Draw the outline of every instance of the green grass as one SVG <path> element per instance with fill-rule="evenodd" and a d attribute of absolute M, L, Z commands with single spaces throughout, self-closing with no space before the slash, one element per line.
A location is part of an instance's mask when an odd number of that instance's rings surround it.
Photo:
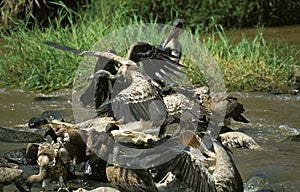
<path fill-rule="evenodd" d="M 263 28 L 258 29 L 257 34 L 254 38 L 250 40 L 244 37 L 243 37 L 241 41 L 235 44 L 231 42 L 229 38 L 225 34 L 221 27 L 220 30 L 203 40 L 208 48 L 214 56 L 223 72 L 226 88 L 232 91 L 236 90 L 249 91 L 267 91 L 276 90 L 287 91 L 287 86 L 291 85 L 295 82 L 294 71 L 294 67 L 299 64 L 299 60 L 295 59 L 299 56 L 299 51 L 296 51 L 292 46 L 284 45 L 277 41 L 266 42 L 263 36 Z"/>
<path fill-rule="evenodd" d="M 107 34 L 124 26 L 143 23 L 139 16 L 135 15 L 128 17 L 128 12 L 132 11 L 126 3 L 114 4 L 112 8 L 107 2 L 100 1 L 104 3 L 95 5 L 87 12 L 80 14 L 73 11 L 60 2 L 61 8 L 56 18 L 48 21 L 50 26 L 44 28 L 38 24 L 30 23 L 33 19 L 15 20 L 11 19 L 14 23 L 14 27 L 6 28 L 9 30 L 1 30 L 0 49 L 2 55 L 0 58 L 0 86 L 33 90 L 40 91 L 50 91 L 63 88 L 71 88 L 77 67 L 80 62 L 82 57 L 51 48 L 43 44 L 43 41 L 52 41 L 73 47 L 83 49 L 88 49 L 102 37 Z M 196 29 L 195 35 L 201 39 L 216 59 L 224 76 L 226 86 L 228 90 L 242 90 L 246 91 L 279 89 L 284 91 L 286 87 L 294 82 L 294 66 L 298 63 L 295 59 L 299 52 L 295 52 L 291 46 L 280 46 L 276 41 L 268 43 L 263 39 L 263 31 L 259 31 L 257 36 L 252 40 L 248 40 L 244 37 L 241 42 L 234 44 L 230 40 L 224 33 L 222 29 L 215 31 L 207 30 L 205 37 L 201 36 L 204 30 L 200 27 Z M 190 63 L 186 63 L 189 67 L 187 74 L 195 84 L 206 84 L 203 74 Z M 152 22 L 156 22 L 155 18 L 152 18 Z M 29 24 L 32 29 L 27 29 Z M 77 17 L 76 21 L 72 18 Z"/>
<path fill-rule="evenodd" d="M 28 31 L 27 26 L 30 25 L 29 18 L 25 20 L 14 20 L 14 27 L 5 32 L 1 31 L 1 40 L 0 49 L 3 54 L 0 58 L 0 82 L 1 86 L 7 86 L 17 88 L 44 91 L 50 91 L 62 88 L 71 88 L 75 72 L 82 57 L 51 48 L 43 43 L 45 41 L 51 41 L 77 48 L 84 49 L 88 49 L 104 35 L 111 31 L 123 26 L 127 23 L 133 23 L 133 21 L 121 17 L 118 12 L 114 13 L 120 17 L 108 26 L 99 18 L 95 19 L 87 15 L 81 16 L 75 23 L 72 18 L 77 14 L 61 4 L 62 8 L 58 14 L 59 16 L 54 20 L 49 21 L 50 25 L 44 28 L 37 24 L 34 24 L 32 29 Z M 62 22 L 66 19 L 70 22 L 66 25 Z"/>

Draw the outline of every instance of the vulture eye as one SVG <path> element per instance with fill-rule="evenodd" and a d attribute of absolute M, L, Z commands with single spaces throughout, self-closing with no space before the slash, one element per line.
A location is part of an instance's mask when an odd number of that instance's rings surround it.
<path fill-rule="evenodd" d="M 117 71 L 119 70 L 119 68 L 123 65 L 119 63 L 117 63 L 116 62 L 114 66 Z"/>

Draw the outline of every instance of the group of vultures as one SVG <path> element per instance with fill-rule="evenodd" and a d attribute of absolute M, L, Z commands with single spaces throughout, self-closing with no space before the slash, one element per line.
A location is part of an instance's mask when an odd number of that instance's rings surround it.
<path fill-rule="evenodd" d="M 94 118 L 75 124 L 56 120 L 46 121 L 45 138 L 48 138 L 47 142 L 27 144 L 26 157 L 37 163 L 39 167 L 39 172 L 28 177 L 26 183 L 17 179 L 15 181 L 17 187 L 22 191 L 30 191 L 37 183 L 42 184 L 44 191 L 86 191 L 87 189 L 71 187 L 67 182 L 78 177 L 106 184 L 91 191 L 146 191 L 153 192 L 157 191 L 238 192 L 243 191 L 243 182 L 240 174 L 232 158 L 230 148 L 235 147 L 242 147 L 246 150 L 256 150 L 260 148 L 256 142 L 246 134 L 230 129 L 230 119 L 244 123 L 249 122 L 242 114 L 245 110 L 242 104 L 234 97 L 224 93 L 213 93 L 207 86 L 199 87 L 191 85 L 185 86 L 175 81 L 185 75 L 186 67 L 182 62 L 182 51 L 181 44 L 179 39 L 183 24 L 181 20 L 175 20 L 167 36 L 160 45 L 152 45 L 146 42 L 136 42 L 130 46 L 125 57 L 121 57 L 113 50 L 99 52 L 78 50 L 51 42 L 45 43 L 54 48 L 90 57 L 99 57 L 89 80 L 89 84 L 79 98 L 81 105 L 86 108 L 91 108 L 97 112 Z M 30 122 L 29 126 L 34 126 L 35 122 Z"/>

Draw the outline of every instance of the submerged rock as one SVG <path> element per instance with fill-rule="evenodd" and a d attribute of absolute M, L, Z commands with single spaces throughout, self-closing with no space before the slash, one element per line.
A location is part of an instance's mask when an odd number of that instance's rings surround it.
<path fill-rule="evenodd" d="M 13 142 L 21 142 L 28 143 L 41 142 L 44 140 L 43 136 L 45 131 L 40 129 L 36 129 L 20 128 L 9 128 L 0 126 L 0 141 Z"/>
<path fill-rule="evenodd" d="M 300 133 L 296 135 L 288 136 L 285 140 L 284 138 L 283 142 L 300 142 Z"/>
<path fill-rule="evenodd" d="M 23 149 L 19 149 L 11 151 L 4 153 L 4 157 L 10 162 L 17 163 L 15 164 L 22 165 L 27 165 L 28 163 L 28 162 L 26 158 L 26 150 L 24 147 Z"/>
<path fill-rule="evenodd" d="M 57 120 L 64 121 L 62 113 L 57 111 L 47 110 L 48 111 L 44 111 L 41 115 L 36 117 L 32 117 L 28 122 L 28 127 L 31 128 L 38 128 L 51 122 L 51 121 L 56 119 Z"/>
<path fill-rule="evenodd" d="M 48 123 L 47 119 L 45 117 L 41 116 L 42 117 L 34 117 L 29 120 L 28 125 L 29 128 L 37 128 L 41 126 L 42 125 L 44 125 Z"/>

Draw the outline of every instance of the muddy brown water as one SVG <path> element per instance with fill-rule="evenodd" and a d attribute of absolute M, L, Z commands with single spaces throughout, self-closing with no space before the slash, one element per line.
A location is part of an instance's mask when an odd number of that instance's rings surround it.
<path fill-rule="evenodd" d="M 300 190 L 300 143 L 294 142 L 280 142 L 288 136 L 296 134 L 300 132 L 300 96 L 294 95 L 272 95 L 268 93 L 233 93 L 246 108 L 245 116 L 251 121 L 247 124 L 232 122 L 232 127 L 250 135 L 263 147 L 263 151 L 254 151 L 242 149 L 236 149 L 232 150 L 235 162 L 242 176 L 244 182 L 253 187 L 261 187 L 275 191 L 295 191 Z M 26 91 L 1 89 L 0 94 L 0 118 L 2 126 L 13 127 L 17 124 L 24 124 L 32 117 L 37 116 L 47 110 L 59 111 L 63 114 L 66 120 L 72 121 L 71 90 L 63 90 L 48 94 L 31 93 Z M 27 144 L 0 142 L 0 153 L 24 147 Z M 15 186 L 11 185 L 6 189 L 13 190 Z M 25 171 L 25 177 L 30 174 Z"/>

